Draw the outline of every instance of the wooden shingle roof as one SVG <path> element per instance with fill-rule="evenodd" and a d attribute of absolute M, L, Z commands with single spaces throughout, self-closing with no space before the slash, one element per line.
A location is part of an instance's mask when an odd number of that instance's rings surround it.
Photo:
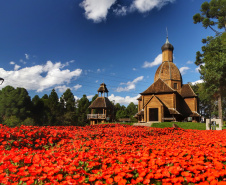
<path fill-rule="evenodd" d="M 197 96 L 194 92 L 190 85 L 188 84 L 184 84 L 181 89 L 180 93 L 183 98 L 190 97 L 196 97 Z"/>
<path fill-rule="evenodd" d="M 109 92 L 107 88 L 105 83 L 101 83 L 103 84 L 100 84 L 100 86 L 98 90 L 98 92 Z"/>
<path fill-rule="evenodd" d="M 97 108 L 113 109 L 113 105 L 107 97 L 97 97 L 89 107 L 90 108 L 96 109 Z"/>
<path fill-rule="evenodd" d="M 160 78 L 158 80 L 154 82 L 151 86 L 147 88 L 144 92 L 140 93 L 141 95 L 150 94 L 163 93 L 167 93 L 174 92 L 176 91 L 169 86 Z"/>

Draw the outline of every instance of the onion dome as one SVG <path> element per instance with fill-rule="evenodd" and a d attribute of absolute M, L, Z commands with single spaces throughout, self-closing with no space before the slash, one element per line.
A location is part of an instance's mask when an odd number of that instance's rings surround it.
<path fill-rule="evenodd" d="M 171 44 L 170 43 L 168 39 L 168 38 L 167 36 L 166 43 L 161 47 L 162 51 L 169 50 L 173 51 L 174 49 L 173 45 Z"/>

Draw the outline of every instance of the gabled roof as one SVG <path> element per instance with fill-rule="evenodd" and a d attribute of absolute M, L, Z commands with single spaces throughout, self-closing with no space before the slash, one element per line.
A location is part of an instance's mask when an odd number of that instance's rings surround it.
<path fill-rule="evenodd" d="M 197 96 L 194 92 L 190 85 L 188 84 L 184 84 L 181 89 L 180 93 L 183 98 L 189 97 L 193 97 Z"/>
<path fill-rule="evenodd" d="M 154 82 L 151 86 L 147 88 L 144 92 L 140 93 L 141 95 L 148 94 L 164 93 L 174 92 L 176 91 L 169 86 L 160 78 L 158 80 Z"/>
<path fill-rule="evenodd" d="M 95 108 L 93 109 L 98 108 L 113 109 L 113 105 L 107 97 L 97 97 L 89 107 L 90 108 Z"/>

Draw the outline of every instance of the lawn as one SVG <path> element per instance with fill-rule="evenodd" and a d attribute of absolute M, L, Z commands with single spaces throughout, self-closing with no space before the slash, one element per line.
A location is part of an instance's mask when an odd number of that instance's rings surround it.
<path fill-rule="evenodd" d="M 201 123 L 185 122 L 162 122 L 160 123 L 153 123 L 152 126 L 154 128 L 162 128 L 173 127 L 173 123 L 180 127 L 180 128 L 187 129 L 205 130 L 206 130 L 206 123 Z"/>

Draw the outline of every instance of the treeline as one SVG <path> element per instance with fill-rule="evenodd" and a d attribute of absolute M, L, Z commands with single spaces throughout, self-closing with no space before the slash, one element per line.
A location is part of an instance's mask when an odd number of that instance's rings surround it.
<path fill-rule="evenodd" d="M 98 97 L 97 93 L 90 102 L 85 94 L 80 100 L 75 100 L 74 96 L 70 89 L 68 89 L 64 92 L 60 98 L 54 89 L 53 89 L 49 95 L 45 94 L 41 99 L 37 94 L 32 99 L 25 88 L 15 88 L 11 86 L 5 86 L 0 92 L 0 123 L 4 124 L 8 126 L 31 125 L 43 126 L 48 125 L 52 126 L 59 125 L 71 125 L 82 126 L 88 124 L 87 116 L 90 112 L 89 106 Z M 118 103 L 114 105 L 114 120 L 112 121 L 117 121 L 121 118 L 130 118 L 132 122 L 137 120 L 133 117 L 137 111 L 137 105 L 131 103 L 126 107 Z"/>

